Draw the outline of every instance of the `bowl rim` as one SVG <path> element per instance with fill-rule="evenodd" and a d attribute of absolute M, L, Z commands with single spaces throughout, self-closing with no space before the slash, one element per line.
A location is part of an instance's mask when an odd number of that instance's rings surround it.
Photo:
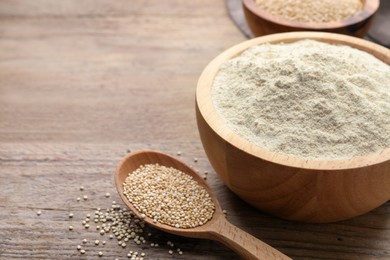
<path fill-rule="evenodd" d="M 227 143 L 248 154 L 270 162 L 282 165 L 299 168 L 315 170 L 339 170 L 365 167 L 381 163 L 390 160 L 390 147 L 377 152 L 362 156 L 356 156 L 349 159 L 323 160 L 298 158 L 269 151 L 250 142 L 232 131 L 221 119 L 212 103 L 211 90 L 214 79 L 219 70 L 220 66 L 223 62 L 236 56 L 252 46 L 264 43 L 278 43 L 282 42 L 287 43 L 306 39 L 310 39 L 335 44 L 341 44 L 350 46 L 370 53 L 390 66 L 390 50 L 382 46 L 365 40 L 350 36 L 333 33 L 323 32 L 288 32 L 263 36 L 242 42 L 227 49 L 212 60 L 205 68 L 201 74 L 198 81 L 196 91 L 196 104 L 200 114 L 212 130 Z"/>
<path fill-rule="evenodd" d="M 282 17 L 273 15 L 263 9 L 259 7 L 255 4 L 255 0 L 242 0 L 243 5 L 248 9 L 254 14 L 259 17 L 273 23 L 278 24 L 285 26 L 309 30 L 314 30 L 333 29 L 347 27 L 364 21 L 374 15 L 377 11 L 380 5 L 380 0 L 363 0 L 364 2 L 362 11 L 355 15 L 344 20 L 340 21 L 336 21 L 320 23 L 312 22 L 307 23 L 290 20 Z"/>

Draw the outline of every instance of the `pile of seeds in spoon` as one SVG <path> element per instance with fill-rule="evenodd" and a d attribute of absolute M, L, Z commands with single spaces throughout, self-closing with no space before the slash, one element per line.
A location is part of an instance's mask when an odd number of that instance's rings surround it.
<path fill-rule="evenodd" d="M 133 172 L 128 175 L 123 185 L 124 189 L 124 193 L 129 200 L 142 215 L 143 217 L 147 216 L 153 219 L 153 222 L 166 224 L 178 228 L 192 228 L 203 225 L 211 219 L 215 210 L 215 206 L 208 192 L 189 175 L 177 169 L 156 164 L 146 164 L 141 166 Z"/>

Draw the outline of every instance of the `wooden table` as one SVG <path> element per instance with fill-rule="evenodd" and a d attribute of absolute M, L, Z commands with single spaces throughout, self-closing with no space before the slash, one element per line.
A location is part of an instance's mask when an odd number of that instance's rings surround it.
<path fill-rule="evenodd" d="M 231 222 L 295 259 L 390 259 L 390 202 L 360 217 L 332 224 L 305 224 L 281 220 L 263 213 L 247 205 L 228 190 L 216 175 L 206 158 L 198 135 L 194 109 L 194 95 L 197 79 L 205 65 L 221 51 L 245 39 L 229 19 L 224 1 L 138 0 L 72 0 L 62 1 L 40 0 L 0 1 L 0 248 L 0 259 L 97 259 L 99 250 L 104 253 L 103 259 L 127 259 L 127 251 L 132 250 L 146 253 L 145 259 L 239 259 L 235 253 L 216 242 L 178 237 L 153 230 L 151 239 L 141 247 L 133 243 L 123 249 L 116 242 L 98 234 L 93 222 L 88 230 L 83 228 L 81 222 L 88 213 L 93 214 L 96 207 L 109 208 L 113 199 L 120 205 L 119 196 L 115 193 L 113 175 L 118 161 L 128 152 L 147 148 L 159 150 L 175 156 L 177 151 L 182 151 L 181 159 L 197 168 L 200 172 L 209 171 L 208 182 L 215 191 Z M 83 238 L 107 240 L 106 246 L 86 245 L 86 255 L 80 255 L 76 248 Z M 183 255 L 168 255 L 168 239 L 183 250 Z M 77 202 L 76 198 L 88 195 L 88 200 Z M 159 248 L 150 248 L 150 242 L 161 244 Z M 75 215 L 71 220 L 67 215 L 71 212 Z M 75 226 L 73 231 L 68 230 L 69 225 Z M 85 187 L 84 191 L 78 190 L 81 185 Z M 196 164 L 194 158 L 200 158 Z"/>

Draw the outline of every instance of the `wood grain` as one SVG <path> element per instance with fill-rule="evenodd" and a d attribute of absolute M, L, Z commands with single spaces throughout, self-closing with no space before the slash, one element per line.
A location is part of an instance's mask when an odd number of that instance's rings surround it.
<path fill-rule="evenodd" d="M 93 214 L 96 207 L 109 208 L 113 200 L 121 202 L 115 191 L 113 175 L 117 164 L 128 150 L 155 149 L 174 155 L 181 150 L 180 159 L 203 172 L 209 171 L 208 183 L 217 195 L 223 209 L 228 211 L 227 220 L 294 259 L 390 259 L 390 203 L 362 216 L 346 221 L 323 225 L 305 224 L 282 220 L 263 213 L 246 204 L 229 191 L 213 171 L 205 156 L 196 126 L 194 100 L 196 82 L 205 65 L 220 52 L 245 39 L 229 19 L 223 1 L 137 0 L 128 1 L 118 0 L 53 1 L 49 0 L 5 0 L 0 2 L 0 246 L 0 259 L 98 259 L 96 247 L 88 244 L 86 255 L 80 256 L 76 248 L 83 238 L 103 240 L 91 224 L 90 230 L 83 229 L 81 222 L 89 212 Z M 154 234 L 149 242 L 160 243 L 159 248 L 129 244 L 125 250 L 105 237 L 108 245 L 98 247 L 105 255 L 100 259 L 125 259 L 129 250 L 143 250 L 149 259 L 239 259 L 238 254 L 214 241 L 179 237 L 148 228 Z M 184 251 L 184 256 L 168 255 L 167 239 Z M 89 200 L 77 203 L 76 198 L 88 194 Z M 73 220 L 68 218 L 69 211 L 74 213 Z M 82 193 L 78 188 L 81 184 L 86 188 Z M 106 192 L 112 193 L 110 198 L 103 197 Z M 70 224 L 75 227 L 72 232 L 67 229 Z M 197 164 L 192 161 L 194 157 L 200 158 Z M 39 209 L 43 215 L 35 215 Z"/>

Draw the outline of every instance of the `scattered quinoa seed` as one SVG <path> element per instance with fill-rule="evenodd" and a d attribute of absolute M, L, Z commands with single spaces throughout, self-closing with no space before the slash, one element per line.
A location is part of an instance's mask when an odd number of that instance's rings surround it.
<path fill-rule="evenodd" d="M 87 194 L 86 196 L 85 194 L 83 197 L 84 200 L 87 200 L 88 198 Z"/>
<path fill-rule="evenodd" d="M 81 199 L 80 197 L 77 197 L 76 201 L 77 200 L 78 203 Z"/>
<path fill-rule="evenodd" d="M 141 245 L 141 250 L 147 249 L 148 240 L 152 235 L 145 223 L 141 217 L 145 218 L 147 216 L 144 212 L 140 218 L 127 208 L 125 208 L 113 201 L 112 204 L 109 208 L 96 208 L 91 214 L 87 214 L 85 219 L 81 219 L 82 224 L 85 229 L 89 229 L 98 230 L 95 232 L 101 234 L 103 239 L 103 235 L 107 234 L 108 238 L 111 240 L 116 238 L 118 242 L 118 246 L 125 248 L 128 247 L 133 248 L 137 245 Z M 86 247 L 93 245 L 96 247 L 96 251 L 87 254 L 93 253 L 96 258 L 96 254 L 100 257 L 104 257 L 104 251 L 99 251 L 99 247 L 107 244 L 105 240 L 92 239 L 92 237 L 89 239 L 82 239 L 80 244 L 76 245 L 77 251 L 82 255 L 86 254 L 85 246 Z M 139 260 L 143 260 L 147 254 L 143 252 L 130 251 L 126 254 L 129 259 Z M 169 240 L 170 248 L 173 254 L 174 244 Z M 181 228 L 181 223 L 177 221 L 172 225 Z M 150 247 L 158 247 L 158 243 L 150 243 Z M 75 217 L 74 213 L 69 213 L 67 217 L 71 218 Z M 161 220 L 156 214 L 154 220 L 157 221 Z M 69 225 L 69 230 L 73 230 L 73 227 Z M 92 219 L 96 224 L 92 226 Z M 86 195 L 80 198 L 85 200 Z M 188 192 L 192 193 L 189 189 Z"/>
<path fill-rule="evenodd" d="M 36 215 L 37 214 L 39 216 L 43 213 L 41 211 L 37 211 Z"/>

